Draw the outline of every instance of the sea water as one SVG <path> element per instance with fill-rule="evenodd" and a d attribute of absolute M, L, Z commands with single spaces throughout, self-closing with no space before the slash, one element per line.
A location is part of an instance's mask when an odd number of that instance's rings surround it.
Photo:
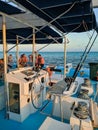
<path fill-rule="evenodd" d="M 46 66 L 47 65 L 52 64 L 58 66 L 64 66 L 64 52 L 38 52 L 44 57 L 45 61 Z M 67 52 L 66 55 L 66 61 L 67 63 L 71 63 L 74 65 L 72 66 L 77 66 L 80 61 L 83 54 L 83 52 Z M 90 52 L 87 56 L 87 57 L 84 62 L 83 65 L 85 67 L 89 67 L 89 63 L 92 62 L 98 62 L 98 52 Z M 31 54 L 33 53 L 31 52 L 19 52 L 19 56 L 24 53 L 25 53 L 27 57 Z M 8 53 L 13 55 L 14 62 L 16 62 L 16 53 L 14 52 L 10 52 Z M 1 51 L 0 53 L 0 58 L 4 57 L 3 56 L 3 54 Z"/>

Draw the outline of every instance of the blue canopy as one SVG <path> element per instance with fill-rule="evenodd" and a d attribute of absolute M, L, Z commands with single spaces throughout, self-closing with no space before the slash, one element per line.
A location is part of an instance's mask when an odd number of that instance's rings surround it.
<path fill-rule="evenodd" d="M 34 41 L 38 44 L 53 43 L 54 43 L 53 37 L 55 39 L 57 39 L 57 42 L 62 43 L 62 38 L 59 34 L 49 27 L 48 26 L 46 27 L 45 28 L 40 31 L 42 32 L 37 32 L 35 36 L 37 38 L 35 40 L 37 41 Z M 11 29 L 7 29 L 7 42 L 9 43 L 13 43 L 11 44 L 16 43 L 16 35 L 20 36 L 21 37 L 25 38 L 32 34 L 33 34 L 32 29 L 33 28 L 28 27 L 27 28 L 23 28 Z M 30 43 L 31 45 L 32 41 L 32 37 L 33 36 L 29 37 L 30 38 L 26 40 L 22 43 L 25 44 L 29 44 Z M 2 38 L 2 30 L 0 32 L 0 38 L 1 40 Z M 20 38 L 18 38 L 21 40 L 19 40 L 20 42 L 24 39 Z M 2 40 L 0 42 L 1 44 L 2 42 Z M 56 41 L 55 42 L 56 44 Z"/>
<path fill-rule="evenodd" d="M 23 13 L 23 11 L 13 6 L 2 1 L 0 1 L 0 11 L 7 14 L 11 15 L 12 14 L 18 14 Z"/>
<path fill-rule="evenodd" d="M 96 28 L 96 22 L 94 13 L 92 7 L 92 0 L 39 0 L 41 1 L 37 0 L 14 0 L 19 3 L 26 8 L 40 17 L 44 19 L 48 22 L 49 22 L 61 31 L 64 32 L 64 33 L 73 31 L 74 32 L 81 32 L 91 30 Z"/>
<path fill-rule="evenodd" d="M 14 0 L 19 3 L 26 8 L 31 12 L 35 14 L 40 17 L 39 20 L 40 22 L 40 18 L 42 18 L 48 22 L 48 25 L 51 25 L 50 24 L 54 26 L 59 30 L 64 33 L 75 32 L 82 32 L 97 28 L 96 27 L 96 21 L 95 16 L 93 11 L 92 6 L 91 0 L 51 0 L 23 0 L 25 1 L 19 0 Z M 49 27 L 49 26 L 45 26 L 39 33 L 37 30 L 36 37 L 36 43 L 54 43 L 53 37 L 54 39 L 56 38 L 57 42 L 62 43 L 62 39 L 59 33 Z M 16 43 L 16 35 L 18 35 L 25 38 L 32 34 L 33 34 L 32 29 L 31 27 L 27 27 L 28 26 L 24 27 L 14 28 L 7 29 L 7 42 L 10 43 Z M 13 6 L 2 1 L 0 1 L 0 11 L 10 15 L 15 14 L 26 13 L 21 10 Z M 27 39 L 25 42 L 22 43 L 32 43 L 32 37 L 30 37 L 28 41 Z M 0 32 L 0 39 L 2 39 L 2 29 Z M 42 27 L 39 22 L 39 27 L 36 28 L 42 28 Z M 2 43 L 2 40 L 0 40 L 0 43 Z M 98 27 L 96 30 L 98 31 Z M 33 21 L 32 22 L 33 24 Z"/>
<path fill-rule="evenodd" d="M 59 33 L 58 33 L 54 30 L 48 26 L 47 26 L 40 31 L 36 33 L 36 43 L 40 44 L 41 42 L 41 44 L 50 43 L 54 43 L 54 40 L 52 39 L 57 39 L 55 40 L 55 44 L 57 40 L 58 43 L 62 43 L 62 39 Z M 16 26 L 17 23 L 15 21 L 15 23 L 11 21 L 13 23 L 11 23 L 13 27 L 13 28 L 9 28 L 8 26 L 7 33 L 7 42 L 10 43 L 16 43 L 16 35 L 21 36 L 19 37 L 24 37 L 24 38 L 28 37 L 28 36 L 33 34 L 32 30 L 34 30 L 30 27 L 24 26 L 22 27 L 21 25 L 21 28 L 19 27 L 16 28 L 17 24 Z M 0 1 L 0 12 L 2 12 L 9 15 L 18 15 L 16 14 L 20 15 L 22 13 L 26 14 L 25 13 L 25 12 L 19 9 L 14 6 L 2 1 Z M 30 40 L 26 40 L 22 43 L 26 44 L 24 43 L 28 44 L 26 43 L 32 43 L 32 36 L 28 39 Z M 2 29 L 1 27 L 0 34 L 0 42 L 2 45 Z M 40 26 L 40 17 L 39 19 L 39 26 Z M 16 25 L 14 29 L 14 25 L 14 24 Z M 20 38 L 18 38 L 22 40 L 19 41 L 21 41 L 23 40 Z M 27 20 L 30 22 L 32 21 Z M 39 27 L 37 27 L 37 28 L 41 28 Z M 7 24 L 7 21 L 6 22 Z M 33 21 L 32 22 L 33 24 Z"/>

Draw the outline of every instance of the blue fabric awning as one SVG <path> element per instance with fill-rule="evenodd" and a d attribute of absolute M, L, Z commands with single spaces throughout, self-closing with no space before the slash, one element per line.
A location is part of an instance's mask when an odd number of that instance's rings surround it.
<path fill-rule="evenodd" d="M 7 2 L 0 1 L 0 11 L 4 13 L 12 15 L 10 14 L 18 14 L 23 13 L 23 11 L 11 5 L 6 3 Z"/>
<path fill-rule="evenodd" d="M 55 40 L 56 38 L 55 42 L 56 44 L 56 39 L 58 43 L 62 43 L 62 39 L 60 35 L 54 30 L 48 26 L 46 26 L 46 27 L 41 30 L 41 31 L 36 33 L 36 43 L 40 44 L 53 43 L 54 43 L 53 37 Z M 28 36 L 33 34 L 32 30 L 34 30 L 30 27 L 22 27 L 22 25 L 20 29 L 16 24 L 18 23 L 14 22 L 16 23 L 12 22 L 11 20 L 12 23 L 11 23 L 13 27 L 13 28 L 10 28 L 7 26 L 8 27 L 7 32 L 7 42 L 12 44 L 16 43 L 16 35 L 21 36 L 19 37 L 24 37 L 24 38 L 28 37 Z M 0 12 L 10 15 L 20 15 L 22 12 L 23 14 L 26 13 L 16 7 L 5 2 L 1 1 L 0 2 Z M 23 43 L 25 44 L 30 43 L 31 45 L 32 41 L 32 35 L 29 39 L 31 40 L 25 40 Z M 0 30 L 0 44 L 2 44 L 2 27 Z M 40 25 L 40 17 L 39 20 L 39 25 L 40 27 L 36 27 L 38 28 L 43 27 L 41 26 Z M 14 23 L 16 26 L 17 28 L 14 28 L 14 25 Z M 30 21 L 28 20 L 28 23 L 32 21 Z M 20 38 L 18 38 L 22 40 L 19 41 L 21 41 L 23 40 Z M 2 21 L 2 16 L 1 19 Z M 10 21 L 9 19 L 8 22 Z M 33 21 L 31 22 L 33 23 Z M 7 21 L 6 22 L 7 24 Z"/>
<path fill-rule="evenodd" d="M 40 17 L 44 19 L 48 22 L 49 22 L 61 31 L 64 32 L 64 33 L 73 31 L 74 32 L 82 32 L 97 28 L 96 27 L 96 21 L 94 13 L 92 7 L 92 0 L 50 0 L 52 1 L 48 0 L 23 0 L 25 1 L 19 0 L 14 0 L 19 3 L 26 8 Z"/>
<path fill-rule="evenodd" d="M 36 37 L 35 41 L 36 40 L 35 42 L 38 44 L 56 43 L 57 42 L 53 40 L 53 38 L 57 40 L 58 43 L 62 43 L 62 39 L 60 35 L 52 29 L 51 28 L 47 26 L 47 27 L 44 28 L 40 31 L 42 32 L 37 32 L 35 36 Z M 31 37 L 28 37 L 30 38 L 26 40 L 22 43 L 25 44 L 31 44 L 32 42 L 32 37 L 33 31 L 32 33 L 32 28 L 28 27 L 29 28 L 23 28 L 11 29 L 7 29 L 7 35 L 6 33 L 7 38 L 7 42 L 10 43 L 15 44 L 16 42 L 16 35 L 20 36 L 21 37 L 25 38 L 31 35 Z M 0 38 L 1 40 L 2 38 L 2 30 L 0 32 Z M 20 38 L 18 38 L 21 40 L 19 40 L 20 42 L 24 39 Z M 0 42 L 1 44 L 2 42 L 2 40 Z"/>

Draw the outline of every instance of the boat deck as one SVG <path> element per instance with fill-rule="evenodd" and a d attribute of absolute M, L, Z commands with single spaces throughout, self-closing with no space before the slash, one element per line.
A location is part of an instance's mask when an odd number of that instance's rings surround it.
<path fill-rule="evenodd" d="M 0 130 L 9 130 L 7 129 L 11 130 L 15 130 L 13 129 L 20 130 L 38 130 L 44 121 L 45 121 L 46 117 L 47 117 L 49 116 L 45 114 L 46 112 L 48 114 L 50 113 L 50 109 L 52 104 L 50 102 L 49 105 L 45 111 L 44 110 L 45 113 L 43 113 L 43 114 L 39 111 L 35 112 L 35 113 L 30 115 L 30 117 L 29 115 L 27 119 L 26 119 L 21 123 L 16 121 L 10 120 L 5 118 L 5 110 L 0 111 L 0 122 L 1 126 L 0 124 Z M 52 118 L 57 120 L 60 121 L 61 119 L 56 117 L 52 117 Z M 64 122 L 69 124 L 69 121 L 68 120 L 64 120 Z M 93 129 L 96 130 L 98 130 L 98 128 Z"/>
<path fill-rule="evenodd" d="M 13 129 L 20 130 L 38 130 L 38 129 L 44 120 L 45 120 L 46 116 L 47 115 L 40 114 L 40 112 L 38 112 L 38 111 L 33 114 L 32 114 L 25 120 L 21 123 L 16 121 L 10 120 L 5 118 L 5 110 L 1 110 L 3 111 L 0 111 L 0 122 L 1 126 L 0 124 L 0 130 L 9 130 L 7 129 L 11 130 L 15 130 Z"/>
<path fill-rule="evenodd" d="M 52 109 L 52 101 L 50 101 L 46 108 L 42 111 L 44 112 L 42 112 L 39 110 L 27 117 L 22 123 L 15 121 L 7 119 L 5 117 L 6 113 L 5 115 L 5 109 L 1 110 L 0 113 L 0 125 L 1 123 L 0 128 L 0 130 L 9 130 L 7 129 L 11 130 L 15 130 L 13 129 L 20 130 L 38 130 L 44 121 L 45 121 L 46 117 L 50 116 L 51 117 L 53 118 L 54 119 L 61 121 L 61 118 L 56 117 L 52 116 L 51 115 Z M 85 74 L 81 76 L 79 72 L 79 75 L 77 76 L 84 77 L 89 77 L 89 73 L 88 72 L 90 71 L 86 70 L 85 71 L 86 73 Z M 74 69 L 71 69 L 69 73 L 71 76 L 74 71 Z M 65 123 L 69 123 L 69 122 L 68 120 L 64 120 Z M 92 81 L 92 84 L 96 84 L 96 82 L 94 81 Z M 96 88 L 94 85 L 94 92 L 96 92 Z M 93 99 L 94 97 L 94 93 L 92 97 Z M 98 130 L 98 128 L 93 129 L 96 130 Z"/>

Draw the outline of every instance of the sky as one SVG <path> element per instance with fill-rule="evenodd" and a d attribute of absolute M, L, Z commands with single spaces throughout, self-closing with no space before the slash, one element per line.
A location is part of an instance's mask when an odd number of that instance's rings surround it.
<path fill-rule="evenodd" d="M 69 43 L 66 44 L 66 50 L 69 51 L 84 51 L 85 48 L 89 40 L 90 35 L 91 37 L 92 31 L 88 32 L 82 33 L 71 33 L 66 36 L 69 42 Z M 44 52 L 50 51 L 54 52 L 57 51 L 59 52 L 64 51 L 64 46 L 65 45 L 61 44 L 56 45 L 58 44 L 50 44 L 49 46 L 41 50 L 42 51 L 46 51 Z M 19 51 L 24 51 L 22 50 L 27 51 L 32 51 L 32 45 L 28 46 L 24 45 L 23 44 L 21 48 L 21 44 L 19 47 Z M 97 36 L 96 42 L 95 42 L 93 47 L 92 47 L 91 51 L 98 51 L 98 44 L 97 46 L 98 42 L 98 38 Z M 97 22 L 98 22 L 98 8 L 96 9 L 94 9 L 95 14 Z M 46 45 L 41 45 L 37 44 L 35 48 L 37 50 L 38 50 L 44 46 Z M 8 45 L 8 49 L 13 46 L 14 45 Z M 3 49 L 1 45 L 0 46 L 0 50 L 2 51 Z M 14 51 L 15 51 L 15 49 L 11 50 Z"/>

